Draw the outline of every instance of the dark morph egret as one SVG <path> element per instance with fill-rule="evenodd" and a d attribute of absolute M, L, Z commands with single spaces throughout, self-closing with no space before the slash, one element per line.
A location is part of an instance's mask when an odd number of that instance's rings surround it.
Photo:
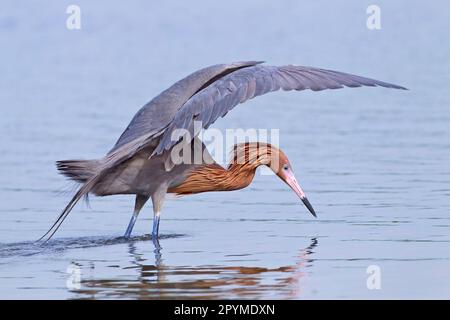
<path fill-rule="evenodd" d="M 148 199 L 152 198 L 154 215 L 152 237 L 158 239 L 160 215 L 166 194 L 171 193 L 182 195 L 213 191 L 225 191 L 241 189 L 249 185 L 253 178 L 257 167 L 263 165 L 269 166 L 279 177 L 291 187 L 314 216 L 315 212 L 295 178 L 289 160 L 283 152 L 270 144 L 256 143 L 235 144 L 232 161 L 226 169 L 211 160 L 203 144 L 197 146 L 199 130 L 195 129 L 194 122 L 198 122 L 205 129 L 237 105 L 257 96 L 281 89 L 286 90 L 304 90 L 309 89 L 315 91 L 347 87 L 376 86 L 399 89 L 406 89 L 400 86 L 363 77 L 335 71 L 303 66 L 267 66 L 255 61 L 247 61 L 228 64 L 219 64 L 199 70 L 177 82 L 141 108 L 136 114 L 111 150 L 102 158 L 94 160 L 66 160 L 57 162 L 57 166 L 61 173 L 80 183 L 79 189 L 51 227 L 41 239 L 50 239 L 79 200 L 90 193 L 99 196 L 122 194 L 136 194 L 134 211 L 124 237 L 130 237 L 134 225 L 140 211 Z M 188 145 L 195 153 L 197 148 L 206 155 L 200 163 L 184 162 L 175 165 L 171 159 L 171 151 L 181 144 Z M 189 135 L 180 136 L 174 140 L 174 133 L 183 128 Z"/>

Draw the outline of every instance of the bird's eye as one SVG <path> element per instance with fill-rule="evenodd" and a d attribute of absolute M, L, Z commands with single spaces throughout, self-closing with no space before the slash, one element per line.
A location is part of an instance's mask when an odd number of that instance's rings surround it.
<path fill-rule="evenodd" d="M 287 171 L 289 168 L 289 166 L 288 165 L 284 165 L 283 168 L 283 169 Z"/>

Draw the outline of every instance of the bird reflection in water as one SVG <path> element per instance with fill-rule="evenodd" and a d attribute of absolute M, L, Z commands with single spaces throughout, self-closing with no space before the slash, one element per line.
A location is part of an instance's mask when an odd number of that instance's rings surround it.
<path fill-rule="evenodd" d="M 317 238 L 312 238 L 309 245 L 299 251 L 294 264 L 272 268 L 253 266 L 224 266 L 210 265 L 188 266 L 169 266 L 164 264 L 159 243 L 155 243 L 155 259 L 154 264 L 148 264 L 148 259 L 144 258 L 144 254 L 140 253 L 133 242 L 128 243 L 132 265 L 122 269 L 136 269 L 137 277 L 130 278 L 100 279 L 82 279 L 80 290 L 73 291 L 75 298 L 90 298 L 103 299 L 107 298 L 144 299 L 213 299 L 278 298 L 293 299 L 301 297 L 302 279 L 307 276 L 306 268 L 311 266 L 313 262 L 311 256 L 318 244 Z"/>

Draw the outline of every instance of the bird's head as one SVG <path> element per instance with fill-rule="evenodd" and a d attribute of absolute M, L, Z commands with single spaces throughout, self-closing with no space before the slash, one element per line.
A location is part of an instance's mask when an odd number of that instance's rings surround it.
<path fill-rule="evenodd" d="M 315 218 L 316 214 L 313 208 L 299 184 L 295 176 L 289 160 L 283 151 L 272 145 L 267 143 L 255 142 L 247 143 L 237 144 L 234 149 L 234 157 L 233 162 L 236 163 L 246 164 L 253 167 L 255 169 L 261 165 L 266 165 L 282 180 L 294 191 Z"/>

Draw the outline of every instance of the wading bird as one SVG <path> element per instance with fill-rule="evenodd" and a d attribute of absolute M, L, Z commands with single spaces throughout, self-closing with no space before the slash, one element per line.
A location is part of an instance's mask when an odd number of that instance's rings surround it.
<path fill-rule="evenodd" d="M 186 161 L 178 164 L 174 163 L 171 158 L 172 151 L 180 145 L 187 146 L 192 153 L 205 151 L 205 145 L 197 143 L 199 131 L 194 124 L 200 123 L 200 130 L 208 127 L 238 104 L 257 96 L 281 89 L 286 90 L 304 90 L 309 89 L 315 91 L 348 87 L 377 86 L 400 89 L 406 89 L 401 86 L 340 72 L 304 66 L 267 66 L 255 61 L 247 61 L 228 64 L 220 64 L 208 67 L 195 72 L 176 83 L 149 102 L 138 111 L 109 153 L 101 159 L 91 160 L 72 160 L 58 161 L 57 166 L 61 173 L 82 184 L 79 189 L 51 227 L 41 239 L 50 239 L 79 200 L 90 193 L 100 196 L 120 194 L 136 194 L 134 211 L 124 237 L 130 237 L 134 225 L 140 211 L 148 199 L 152 198 L 154 215 L 152 237 L 157 240 L 162 206 L 167 192 L 182 195 L 213 191 L 225 191 L 241 189 L 250 184 L 258 166 L 267 165 L 285 182 L 291 187 L 315 217 L 314 210 L 297 182 L 288 159 L 282 151 L 268 144 L 256 143 L 247 143 L 234 145 L 233 159 L 227 169 L 211 160 L 207 152 L 200 163 Z M 182 129 L 186 130 L 185 134 L 177 136 L 175 133 Z"/>

